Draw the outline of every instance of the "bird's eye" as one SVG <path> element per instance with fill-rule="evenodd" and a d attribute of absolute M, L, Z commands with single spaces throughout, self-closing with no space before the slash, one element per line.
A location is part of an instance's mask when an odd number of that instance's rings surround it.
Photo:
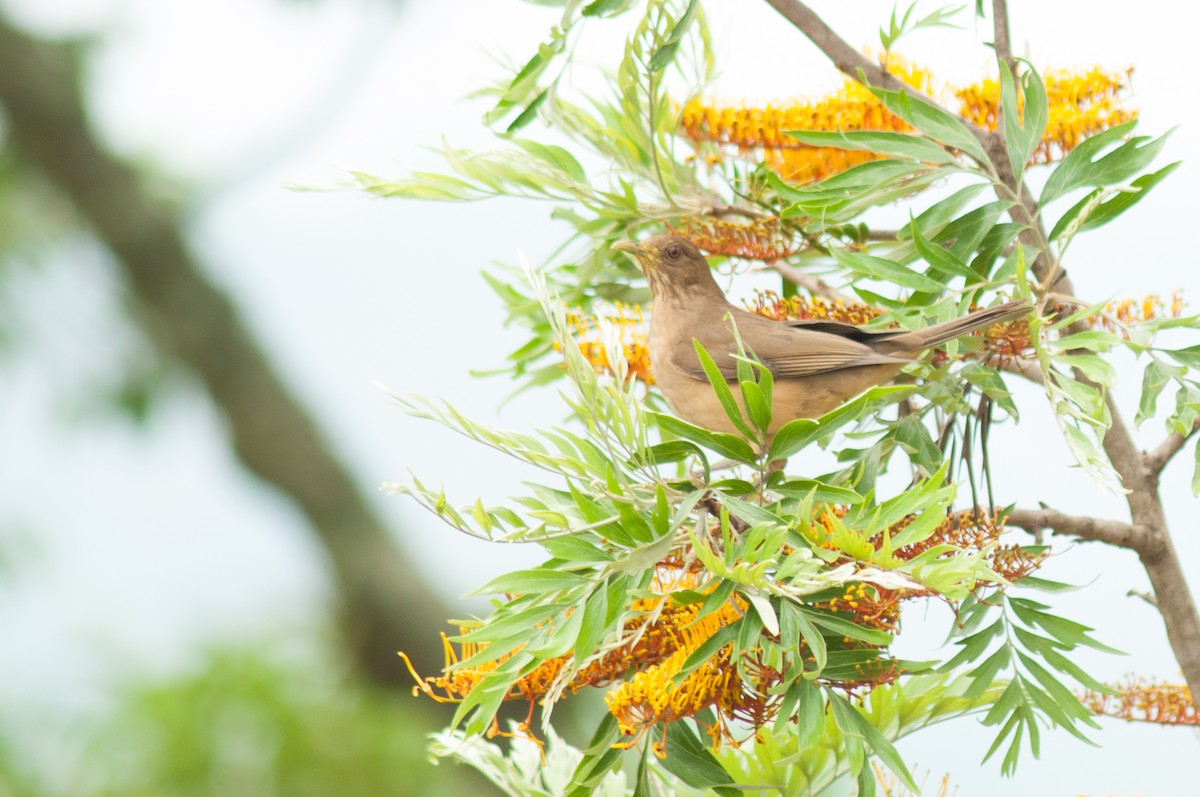
<path fill-rule="evenodd" d="M 666 257 L 671 260 L 678 260 L 682 253 L 681 247 L 676 244 L 670 244 L 665 250 Z"/>

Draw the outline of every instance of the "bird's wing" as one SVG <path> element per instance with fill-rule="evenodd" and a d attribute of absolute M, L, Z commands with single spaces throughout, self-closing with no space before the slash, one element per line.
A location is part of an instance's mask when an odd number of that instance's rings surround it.
<path fill-rule="evenodd" d="M 845 334 L 837 334 L 809 325 L 793 326 L 739 310 L 733 316 L 744 345 L 778 378 L 797 378 L 846 369 L 879 364 L 903 364 L 911 360 L 883 354 Z M 736 346 L 727 327 L 714 334 L 700 334 L 696 337 L 712 357 L 727 380 L 736 381 Z M 694 358 L 685 368 L 694 378 L 705 379 L 705 373 Z M 855 327 L 834 322 L 821 322 L 837 326 L 840 333 Z"/>
<path fill-rule="evenodd" d="M 861 342 L 866 342 L 892 338 L 910 330 L 867 330 L 853 324 L 836 321 L 820 319 L 800 319 L 784 321 L 787 326 L 797 329 L 822 332 Z"/>

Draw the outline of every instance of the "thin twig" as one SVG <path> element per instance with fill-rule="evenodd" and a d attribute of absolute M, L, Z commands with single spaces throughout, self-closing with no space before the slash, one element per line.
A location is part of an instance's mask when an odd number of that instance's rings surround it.
<path fill-rule="evenodd" d="M 1159 605 L 1156 597 L 1152 593 L 1130 589 L 1127 593 L 1127 597 L 1135 597 L 1139 598 L 1156 609 L 1158 609 Z"/>
<path fill-rule="evenodd" d="M 715 205 L 705 209 L 701 214 L 702 215 L 720 218 L 727 216 L 734 215 L 740 216 L 751 219 L 759 219 L 763 218 L 768 214 L 748 208 L 731 205 Z"/>

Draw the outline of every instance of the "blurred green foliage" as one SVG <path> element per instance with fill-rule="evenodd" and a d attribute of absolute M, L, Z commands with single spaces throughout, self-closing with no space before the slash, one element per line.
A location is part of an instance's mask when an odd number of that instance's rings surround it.
<path fill-rule="evenodd" d="M 471 770 L 454 766 L 433 766 L 426 752 L 426 735 L 445 721 L 406 693 L 387 692 L 368 686 L 346 670 L 312 653 L 270 653 L 267 645 L 209 651 L 193 671 L 155 682 L 138 678 L 117 691 L 114 707 L 103 718 L 68 732 L 70 753 L 64 756 L 21 756 L 15 742 L 31 729 L 6 727 L 0 742 L 0 797 L 270 797 L 329 797 L 486 794 L 491 791 Z M 41 761 L 47 772 L 29 764 L 32 759 Z"/>

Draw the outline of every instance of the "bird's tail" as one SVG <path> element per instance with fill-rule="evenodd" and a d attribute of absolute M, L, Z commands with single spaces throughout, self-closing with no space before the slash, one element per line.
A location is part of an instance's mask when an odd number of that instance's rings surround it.
<path fill-rule="evenodd" d="M 914 348 L 923 349 L 934 348 L 949 341 L 994 324 L 1019 318 L 1028 314 L 1033 308 L 1028 298 L 1002 304 L 920 330 L 915 331 L 911 334 L 920 344 Z"/>

